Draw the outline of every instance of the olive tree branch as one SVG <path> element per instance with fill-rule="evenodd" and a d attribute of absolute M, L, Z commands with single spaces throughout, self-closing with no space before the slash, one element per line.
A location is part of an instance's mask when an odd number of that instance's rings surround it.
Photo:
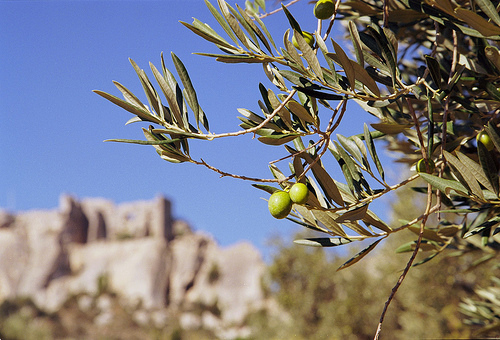
<path fill-rule="evenodd" d="M 208 164 L 202 159 L 198 161 L 191 159 L 190 162 L 191 162 L 198 165 L 202 165 L 211 170 L 221 175 L 221 179 L 223 177 L 230 177 L 238 179 L 247 180 L 257 182 L 271 183 L 269 182 L 280 183 L 289 179 L 293 178 L 293 174 L 289 176 L 283 180 L 273 179 L 264 179 L 258 178 L 239 175 L 228 173 Z"/>
<path fill-rule="evenodd" d="M 261 19 L 266 17 L 277 13 L 283 10 L 282 9 L 281 7 L 279 8 L 277 8 L 277 9 L 270 12 L 259 15 L 260 20 Z M 294 4 L 295 3 L 299 2 L 301 0 L 293 0 L 288 3 L 288 4 L 282 6 L 287 7 L 288 7 Z"/>
<path fill-rule="evenodd" d="M 389 306 L 398 290 L 401 285 L 406 277 L 414 261 L 419 250 L 423 235 L 426 222 L 429 215 L 431 211 L 432 195 L 432 188 L 431 184 L 428 184 L 428 191 L 426 208 L 421 221 L 420 230 L 416 244 L 413 252 L 403 272 L 400 276 L 389 297 L 384 306 L 376 332 L 373 340 L 378 340 L 382 329 L 382 325 Z"/>
<path fill-rule="evenodd" d="M 208 140 L 212 140 L 218 138 L 228 137 L 239 136 L 250 133 L 254 133 L 261 129 L 275 117 L 278 113 L 292 98 L 298 91 L 294 88 L 289 94 L 271 114 L 267 116 L 267 118 L 258 125 L 252 128 L 234 132 L 217 134 L 210 134 L 206 135 Z"/>

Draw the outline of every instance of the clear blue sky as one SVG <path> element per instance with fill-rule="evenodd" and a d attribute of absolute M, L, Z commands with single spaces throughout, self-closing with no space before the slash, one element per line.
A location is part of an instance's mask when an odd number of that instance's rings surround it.
<path fill-rule="evenodd" d="M 160 159 L 152 147 L 115 143 L 102 143 L 106 138 L 144 139 L 139 124 L 123 125 L 132 115 L 93 93 L 93 88 L 121 96 L 111 80 L 119 81 L 146 102 L 141 86 L 128 58 L 132 58 L 152 77 L 148 63 L 160 64 L 160 52 L 164 52 L 167 58 L 167 68 L 175 69 L 168 55 L 173 50 L 186 65 L 213 132 L 239 131 L 236 109 L 242 107 L 258 112 L 259 81 L 272 88 L 259 65 L 225 65 L 207 57 L 197 56 L 191 52 L 219 52 L 216 48 L 195 35 L 177 21 L 192 22 L 192 16 L 208 23 L 222 34 L 202 0 L 123 1 L 0 1 L 0 207 L 13 211 L 57 208 L 60 193 L 69 193 L 79 198 L 104 197 L 117 203 L 152 198 L 162 193 L 173 201 L 174 216 L 188 221 L 195 229 L 207 231 L 224 246 L 243 240 L 249 240 L 263 250 L 267 241 L 273 234 L 292 234 L 298 227 L 287 221 L 273 219 L 267 211 L 266 194 L 252 187 L 250 182 L 220 177 L 204 168 L 189 164 L 171 164 Z M 267 163 L 286 154 L 284 148 L 264 146 L 249 136 L 208 142 L 191 142 L 191 155 L 229 172 L 256 177 L 271 178 Z M 347 116 L 338 132 L 347 135 L 362 132 L 359 120 L 368 117 L 352 102 Z M 304 0 L 290 8 L 305 30 L 314 31 L 317 23 L 312 14 L 313 7 Z M 279 45 L 288 24 L 282 12 L 264 20 Z M 336 167 L 334 171 L 340 178 L 340 171 Z M 355 130 L 349 123 L 357 122 Z M 244 1 L 232 1 L 238 3 L 244 7 Z"/>

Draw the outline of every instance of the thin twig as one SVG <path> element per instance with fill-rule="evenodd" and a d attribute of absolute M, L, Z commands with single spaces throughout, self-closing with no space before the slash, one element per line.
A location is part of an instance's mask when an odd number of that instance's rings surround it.
<path fill-rule="evenodd" d="M 220 174 L 222 178 L 223 177 L 230 177 L 244 180 L 248 180 L 256 182 L 273 183 L 280 183 L 287 180 L 292 179 L 293 175 L 289 176 L 283 180 L 273 179 L 265 179 L 250 177 L 239 175 L 228 173 L 208 164 L 202 159 L 199 161 L 193 160 L 189 160 L 193 163 L 198 165 L 202 165 L 215 172 Z"/>
<path fill-rule="evenodd" d="M 271 15 L 280 12 L 278 11 L 282 11 L 282 9 L 281 7 L 277 9 L 267 13 L 260 15 L 259 18 L 261 19 Z M 289 4 L 284 5 L 284 7 L 288 7 L 295 3 L 296 3 L 301 0 L 293 0 L 288 3 Z"/>
<path fill-rule="evenodd" d="M 281 109 L 283 109 L 285 106 L 292 98 L 298 91 L 294 88 L 290 93 L 270 115 L 263 121 L 258 125 L 252 128 L 234 132 L 228 133 L 215 134 L 207 135 L 207 139 L 211 140 L 218 138 L 235 136 L 239 136 L 250 133 L 254 133 L 261 129 L 275 117 Z"/>
<path fill-rule="evenodd" d="M 389 306 L 407 275 L 414 261 L 419 250 L 424 231 L 424 228 L 428 217 L 431 211 L 432 193 L 432 186 L 428 183 L 428 192 L 426 209 L 423 215 L 421 223 L 420 230 L 416 244 L 415 249 L 412 254 L 403 272 L 400 276 L 396 284 L 393 288 L 389 297 L 384 306 L 374 338 L 374 340 L 378 340 L 382 329 L 382 325 Z"/>

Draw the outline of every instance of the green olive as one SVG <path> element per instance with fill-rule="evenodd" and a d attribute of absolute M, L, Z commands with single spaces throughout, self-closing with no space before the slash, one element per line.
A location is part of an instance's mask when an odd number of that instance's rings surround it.
<path fill-rule="evenodd" d="M 292 206 L 292 202 L 289 193 L 284 191 L 275 191 L 271 196 L 268 202 L 268 208 L 272 216 L 278 219 L 282 219 L 286 217 L 290 213 Z"/>
<path fill-rule="evenodd" d="M 489 152 L 490 151 L 494 149 L 494 144 L 490 137 L 485 131 L 481 131 L 476 137 L 477 142 L 479 143 L 479 142 L 483 144 L 486 148 Z"/>
<path fill-rule="evenodd" d="M 315 41 L 314 37 L 311 33 L 304 31 L 302 31 L 302 35 L 307 44 L 312 47 L 313 46 Z M 300 49 L 300 48 L 294 34 L 292 37 L 292 42 L 294 46 L 298 49 Z"/>
<path fill-rule="evenodd" d="M 421 159 L 417 162 L 416 167 L 416 171 L 420 173 L 428 173 L 430 174 L 434 172 L 435 168 L 435 164 L 433 160 L 431 159 L 429 159 L 428 164 L 427 162 L 428 167 L 427 169 L 426 163 L 424 159 Z"/>
<path fill-rule="evenodd" d="M 314 8 L 314 12 L 315 17 L 322 20 L 330 18 L 334 13 L 335 9 L 335 5 L 333 1 L 331 0 L 318 0 Z"/>
<path fill-rule="evenodd" d="M 308 199 L 309 191 L 306 185 L 302 183 L 295 183 L 291 188 L 289 192 L 290 197 L 293 202 L 297 204 L 304 204 L 306 203 Z"/>

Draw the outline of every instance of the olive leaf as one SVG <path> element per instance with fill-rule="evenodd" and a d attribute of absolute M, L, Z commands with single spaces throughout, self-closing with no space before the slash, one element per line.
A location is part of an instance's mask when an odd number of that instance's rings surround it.
<path fill-rule="evenodd" d="M 464 165 L 461 161 L 450 153 L 445 150 L 444 149 L 443 153 L 445 157 L 449 164 L 451 164 L 454 169 L 460 173 L 461 177 L 464 181 L 462 184 L 467 186 L 470 189 L 471 193 L 483 199 L 484 197 L 482 190 L 476 178 L 469 169 L 469 168 Z"/>
<path fill-rule="evenodd" d="M 364 137 L 366 145 L 371 156 L 382 179 L 384 180 L 384 171 L 381 163 L 376 152 L 375 146 L 373 140 L 373 138 L 365 122 L 364 127 Z"/>
<path fill-rule="evenodd" d="M 477 143 L 477 150 L 481 166 L 489 182 L 494 189 L 494 193 L 498 196 L 499 192 L 499 180 L 498 171 L 494 161 L 490 153 L 482 143 Z"/>
<path fill-rule="evenodd" d="M 459 195 L 463 196 L 467 196 L 468 191 L 467 188 L 457 181 L 453 180 L 450 180 L 442 178 L 425 173 L 419 173 L 419 176 L 434 187 L 449 196 L 452 189 Z"/>
<path fill-rule="evenodd" d="M 353 242 L 351 240 L 347 238 L 337 237 L 335 238 L 310 238 L 294 240 L 294 243 L 301 245 L 311 246 L 318 247 L 331 247 L 343 245 Z"/>
<path fill-rule="evenodd" d="M 343 264 L 336 270 L 338 271 L 347 268 L 358 262 L 363 258 L 378 245 L 383 238 L 374 242 L 364 249 L 358 253 L 353 257 Z"/>

